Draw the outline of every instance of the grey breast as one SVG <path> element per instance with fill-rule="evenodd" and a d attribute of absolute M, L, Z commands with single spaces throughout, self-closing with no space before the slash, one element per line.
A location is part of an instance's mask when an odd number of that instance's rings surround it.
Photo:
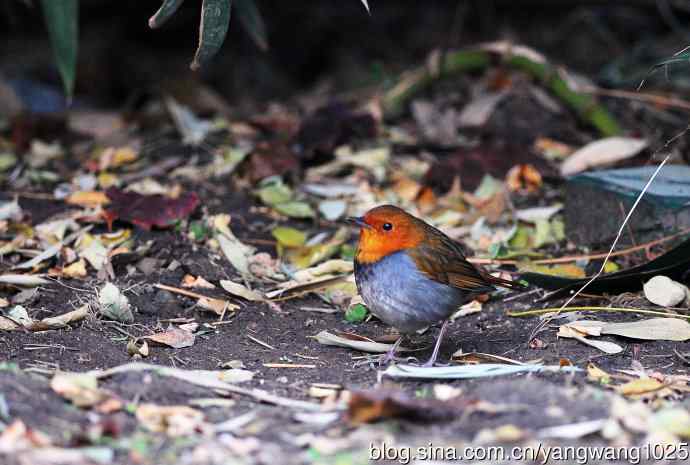
<path fill-rule="evenodd" d="M 409 333 L 446 319 L 463 303 L 464 293 L 458 289 L 433 281 L 417 270 L 412 260 L 406 253 L 401 251 L 390 255 L 373 264 L 355 265 L 355 277 L 359 292 L 370 311 L 381 320 L 404 333 Z M 371 279 L 375 272 L 378 279 Z"/>

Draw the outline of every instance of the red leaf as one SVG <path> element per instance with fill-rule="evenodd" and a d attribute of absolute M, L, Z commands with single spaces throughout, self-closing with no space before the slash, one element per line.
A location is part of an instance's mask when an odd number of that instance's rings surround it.
<path fill-rule="evenodd" d="M 107 190 L 106 194 L 111 201 L 105 212 L 105 218 L 110 229 L 113 221 L 118 219 L 129 222 L 148 230 L 155 226 L 162 228 L 169 227 L 177 221 L 190 215 L 198 205 L 199 201 L 198 195 L 194 192 L 185 192 L 175 199 L 158 194 L 144 195 L 133 192 L 126 192 L 114 187 Z"/>

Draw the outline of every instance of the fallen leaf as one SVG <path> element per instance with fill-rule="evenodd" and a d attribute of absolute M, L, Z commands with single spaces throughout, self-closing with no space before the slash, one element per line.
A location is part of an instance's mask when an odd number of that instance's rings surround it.
<path fill-rule="evenodd" d="M 96 377 L 85 373 L 66 373 L 58 372 L 51 380 L 50 387 L 59 395 L 69 400 L 77 407 L 91 407 L 101 402 L 106 398 L 107 394 L 98 388 L 98 381 Z"/>
<path fill-rule="evenodd" d="M 127 348 L 127 353 L 131 356 L 137 355 L 143 357 L 147 357 L 149 354 L 149 347 L 147 341 L 143 340 L 140 345 L 137 341 L 132 339 L 128 341 Z"/>
<path fill-rule="evenodd" d="M 157 343 L 178 349 L 180 348 L 189 347 L 193 345 L 195 341 L 195 335 L 191 332 L 175 327 L 171 327 L 165 331 L 146 336 L 144 338 Z"/>
<path fill-rule="evenodd" d="M 481 127 L 487 122 L 500 102 L 509 94 L 507 91 L 501 91 L 497 92 L 491 92 L 480 95 L 464 106 L 457 119 L 458 125 L 462 127 Z"/>
<path fill-rule="evenodd" d="M 347 202 L 340 200 L 326 200 L 319 202 L 318 209 L 325 219 L 330 221 L 334 221 L 342 217 L 345 213 L 347 209 Z"/>
<path fill-rule="evenodd" d="M 213 289 L 217 287 L 200 276 L 195 277 L 188 274 L 182 277 L 181 287 L 186 288 L 200 288 Z"/>
<path fill-rule="evenodd" d="M 567 325 L 561 325 L 557 334 L 558 337 L 570 338 L 575 339 L 585 344 L 596 348 L 608 354 L 616 354 L 622 352 L 624 349 L 619 345 L 612 342 L 588 339 L 580 332 Z"/>
<path fill-rule="evenodd" d="M 34 275 L 12 274 L 4 274 L 0 276 L 0 284 L 7 284 L 15 286 L 26 287 L 34 287 L 38 286 L 51 284 L 52 281 L 43 278 L 39 276 Z"/>
<path fill-rule="evenodd" d="M 366 306 L 361 302 L 357 302 L 348 308 L 345 313 L 345 320 L 351 323 L 357 323 L 361 322 L 365 320 L 368 314 L 368 310 Z"/>
<path fill-rule="evenodd" d="M 265 301 L 264 297 L 259 293 L 250 289 L 243 285 L 229 280 L 221 280 L 220 284 L 222 288 L 234 296 L 238 296 L 250 301 Z"/>
<path fill-rule="evenodd" d="M 197 299 L 197 305 L 201 308 L 211 311 L 219 316 L 223 316 L 226 312 L 231 311 L 231 312 L 239 309 L 239 306 L 230 302 L 226 300 L 202 296 Z"/>
<path fill-rule="evenodd" d="M 227 215 L 217 215 L 213 217 L 213 227 L 216 232 L 215 237 L 223 253 L 231 264 L 240 274 L 245 275 L 249 274 L 249 259 L 254 253 L 256 249 L 241 242 L 232 232 L 229 227 L 230 217 Z"/>
<path fill-rule="evenodd" d="M 560 171 L 562 176 L 569 176 L 586 170 L 592 168 L 610 164 L 632 157 L 636 155 L 648 146 L 648 142 L 642 139 L 627 137 L 610 137 L 592 142 L 579 149 L 573 153 L 561 164 Z"/>
<path fill-rule="evenodd" d="M 579 279 L 585 277 L 585 270 L 574 264 L 563 264 L 550 266 L 546 265 L 534 265 L 529 263 L 523 266 L 519 266 L 520 271 L 538 273 L 541 275 L 545 275 Z"/>
<path fill-rule="evenodd" d="M 348 333 L 340 333 L 337 335 L 327 331 L 323 330 L 314 337 L 320 344 L 334 346 L 349 348 L 365 352 L 374 353 L 387 353 L 394 345 L 376 342 L 368 338 Z M 410 349 L 399 347 L 397 351 L 409 351 Z"/>
<path fill-rule="evenodd" d="M 658 431 L 660 430 L 668 432 L 674 435 L 685 439 L 690 438 L 690 412 L 685 408 L 679 406 L 677 407 L 667 407 L 662 409 L 655 413 L 650 420 L 650 431 Z"/>
<path fill-rule="evenodd" d="M 163 228 L 170 227 L 178 221 L 187 217 L 195 210 L 199 202 L 199 196 L 194 192 L 186 192 L 176 198 L 172 198 L 157 194 L 151 195 L 143 195 L 133 192 L 128 192 L 112 187 L 105 192 L 111 202 L 104 213 L 110 229 L 114 220 L 128 221 L 149 231 L 153 226 Z"/>
<path fill-rule="evenodd" d="M 561 203 L 546 207 L 535 207 L 518 210 L 515 211 L 515 216 L 518 220 L 530 223 L 535 223 L 540 220 L 549 220 L 555 214 L 561 210 L 563 206 Z"/>
<path fill-rule="evenodd" d="M 88 240 L 80 242 L 79 249 L 79 255 L 85 259 L 95 270 L 100 271 L 108 260 L 108 249 L 103 244 L 99 238 L 88 235 L 84 235 L 88 237 Z"/>
<path fill-rule="evenodd" d="M 389 366 L 382 374 L 391 378 L 410 379 L 468 379 L 489 377 L 511 375 L 521 373 L 544 372 L 563 372 L 568 373 L 582 371 L 578 368 L 573 366 L 567 366 L 563 367 L 556 365 L 525 364 L 520 365 L 487 363 L 485 364 L 478 364 L 444 367 L 423 367 L 408 365 L 401 365 L 397 364 Z"/>
<path fill-rule="evenodd" d="M 542 187 L 542 177 L 540 172 L 531 164 L 519 164 L 510 169 L 506 175 L 506 185 L 511 192 L 517 192 L 529 194 L 537 192 Z"/>
<path fill-rule="evenodd" d="M 685 341 L 690 339 L 690 322 L 676 318 L 652 318 L 649 319 L 631 322 L 617 323 L 605 323 L 601 330 L 601 334 L 609 334 L 644 340 L 656 340 Z"/>
<path fill-rule="evenodd" d="M 352 392 L 347 406 L 347 418 L 349 422 L 355 425 L 372 422 L 384 419 L 401 418 L 419 422 L 447 421 L 457 417 L 468 406 L 469 402 L 461 399 L 453 399 L 446 401 L 435 399 L 422 399 L 411 397 L 401 391 L 396 390 L 378 389 L 379 390 L 359 391 Z"/>
<path fill-rule="evenodd" d="M 601 369 L 592 363 L 589 363 L 587 367 L 588 378 L 589 380 L 598 382 L 602 384 L 608 384 L 611 378 L 609 373 Z"/>
<path fill-rule="evenodd" d="M 586 421 L 544 428 L 536 432 L 536 436 L 539 438 L 549 438 L 568 439 L 572 440 L 581 438 L 598 432 L 602 430 L 608 422 L 608 418 L 599 419 Z"/>
<path fill-rule="evenodd" d="M 172 437 L 188 436 L 203 429 L 205 425 L 203 412 L 190 407 L 181 405 L 175 406 L 161 406 L 153 404 L 141 404 L 136 411 L 136 419 L 147 429 L 153 432 L 164 433 Z"/>
<path fill-rule="evenodd" d="M 131 307 L 127 298 L 113 283 L 106 283 L 99 293 L 98 300 L 100 307 L 100 313 L 107 318 L 126 323 L 130 323 L 134 321 L 134 318 Z"/>
<path fill-rule="evenodd" d="M 354 269 L 353 262 L 349 260 L 335 259 L 331 259 L 317 265 L 297 271 L 293 276 L 296 282 L 304 283 L 311 282 L 317 279 L 321 279 L 325 276 L 338 275 L 349 273 L 352 273 Z"/>
<path fill-rule="evenodd" d="M 287 216 L 297 218 L 310 218 L 315 216 L 315 212 L 309 204 L 295 199 L 293 190 L 284 183 L 280 177 L 270 177 L 265 179 L 260 183 L 256 193 L 262 202 L 266 205 L 271 207 L 280 213 Z"/>
<path fill-rule="evenodd" d="M 635 396 L 652 392 L 658 391 L 666 386 L 658 380 L 653 378 L 638 378 L 616 387 L 617 392 L 626 396 Z"/>
<path fill-rule="evenodd" d="M 272 236 L 277 240 L 279 244 L 285 247 L 298 247 L 303 246 L 306 242 L 307 237 L 305 233 L 294 228 L 281 226 L 273 229 L 271 232 Z"/>
<path fill-rule="evenodd" d="M 79 260 L 67 266 L 62 268 L 61 272 L 62 276 L 66 277 L 75 278 L 82 278 L 87 275 L 86 264 L 85 260 L 81 257 Z"/>
<path fill-rule="evenodd" d="M 107 205 L 110 201 L 108 197 L 104 192 L 96 191 L 77 191 L 69 195 L 65 200 L 67 204 L 93 208 L 99 206 Z"/>

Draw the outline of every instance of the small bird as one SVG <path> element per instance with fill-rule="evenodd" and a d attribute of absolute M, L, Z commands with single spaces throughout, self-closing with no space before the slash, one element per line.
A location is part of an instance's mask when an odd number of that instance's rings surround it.
<path fill-rule="evenodd" d="M 444 320 L 431 357 L 423 366 L 434 366 L 449 318 L 459 307 L 476 295 L 494 290 L 494 285 L 511 288 L 522 288 L 518 283 L 494 277 L 467 261 L 459 244 L 431 225 L 395 206 L 383 205 L 371 209 L 362 217 L 352 217 L 347 220 L 360 227 L 359 241 L 354 261 L 355 279 L 359 293 L 371 312 L 381 320 L 399 330 L 402 335 L 383 359 L 383 364 L 391 361 L 404 336 Z"/>

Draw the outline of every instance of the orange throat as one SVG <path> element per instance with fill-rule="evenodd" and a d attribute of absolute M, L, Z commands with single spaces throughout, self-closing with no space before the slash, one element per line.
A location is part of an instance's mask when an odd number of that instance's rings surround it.
<path fill-rule="evenodd" d="M 359 242 L 356 255 L 356 260 L 361 264 L 369 264 L 374 263 L 389 255 L 399 251 L 415 247 L 422 242 L 422 235 L 419 231 L 410 230 L 403 234 L 397 234 L 391 235 L 387 234 L 383 234 L 374 230 L 363 228 L 360 232 Z"/>

